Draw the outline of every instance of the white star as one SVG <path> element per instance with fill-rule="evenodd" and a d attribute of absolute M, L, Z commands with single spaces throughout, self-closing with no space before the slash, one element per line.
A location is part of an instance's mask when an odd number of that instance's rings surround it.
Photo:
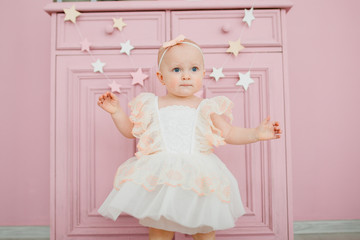
<path fill-rule="evenodd" d="M 244 22 L 248 22 L 247 23 L 249 27 L 251 26 L 251 22 L 256 18 L 253 15 L 253 7 L 249 10 L 245 9 L 245 15 L 242 21 Z"/>
<path fill-rule="evenodd" d="M 107 85 L 111 87 L 111 91 L 114 92 L 116 92 L 121 93 L 120 89 L 121 85 L 120 85 L 116 82 L 113 80 L 114 81 L 110 84 Z"/>
<path fill-rule="evenodd" d="M 249 84 L 253 83 L 255 82 L 251 79 L 250 75 L 250 71 L 249 70 L 246 74 L 238 73 L 239 75 L 240 80 L 236 83 L 236 85 L 240 85 L 244 87 L 245 91 L 247 91 Z"/>
<path fill-rule="evenodd" d="M 131 73 L 132 77 L 133 77 L 132 84 L 133 85 L 135 85 L 137 83 L 141 85 L 142 87 L 143 85 L 143 81 L 149 76 L 147 75 L 142 73 L 142 69 L 140 68 L 135 72 Z"/>
<path fill-rule="evenodd" d="M 102 63 L 98 58 L 97 60 L 94 64 L 93 62 L 92 65 L 94 68 L 94 72 L 99 72 L 103 73 L 103 66 L 107 63 Z"/>
<path fill-rule="evenodd" d="M 213 66 L 213 71 L 210 75 L 210 76 L 215 78 L 216 82 L 221 78 L 219 77 L 223 77 L 225 76 L 222 72 L 223 68 L 218 68 L 218 69 L 214 67 Z"/>
<path fill-rule="evenodd" d="M 130 55 L 130 51 L 135 48 L 131 45 L 130 44 L 130 40 L 129 40 L 125 43 L 120 43 L 122 48 L 120 51 L 120 53 L 127 53 L 125 54 Z"/>

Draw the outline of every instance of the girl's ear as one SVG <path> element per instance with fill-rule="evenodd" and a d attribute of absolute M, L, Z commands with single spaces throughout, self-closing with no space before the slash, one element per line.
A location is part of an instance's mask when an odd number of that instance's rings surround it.
<path fill-rule="evenodd" d="M 162 76 L 161 72 L 157 71 L 156 74 L 159 81 L 163 84 L 164 84 L 163 75 Z"/>

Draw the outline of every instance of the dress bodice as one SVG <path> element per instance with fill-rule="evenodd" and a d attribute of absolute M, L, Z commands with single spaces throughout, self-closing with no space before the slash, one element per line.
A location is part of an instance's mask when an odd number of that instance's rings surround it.
<path fill-rule="evenodd" d="M 166 150 L 171 152 L 186 153 L 191 153 L 192 149 L 194 129 L 196 122 L 196 114 L 197 112 L 195 108 L 188 107 L 186 106 L 174 105 L 159 109 L 159 118 L 160 122 L 161 134 L 165 144 Z"/>
<path fill-rule="evenodd" d="M 198 153 L 208 154 L 213 152 L 213 146 L 217 146 L 226 144 L 222 135 L 221 130 L 215 127 L 209 115 L 213 113 L 226 116 L 232 122 L 232 116 L 231 109 L 233 104 L 226 96 L 219 96 L 208 99 L 203 99 L 196 109 L 191 107 L 180 105 L 172 105 L 159 109 L 158 102 L 158 97 L 151 93 L 141 93 L 128 104 L 131 109 L 130 121 L 134 123 L 132 134 L 139 139 L 137 146 L 139 151 L 135 153 L 137 158 L 147 155 L 164 152 L 183 153 L 189 154 Z"/>

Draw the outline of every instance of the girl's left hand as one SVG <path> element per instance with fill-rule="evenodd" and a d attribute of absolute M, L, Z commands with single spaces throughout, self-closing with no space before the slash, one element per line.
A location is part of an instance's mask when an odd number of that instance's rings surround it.
<path fill-rule="evenodd" d="M 270 116 L 268 116 L 256 129 L 258 140 L 267 140 L 276 139 L 280 138 L 280 135 L 282 132 L 279 125 L 279 122 L 270 122 Z"/>

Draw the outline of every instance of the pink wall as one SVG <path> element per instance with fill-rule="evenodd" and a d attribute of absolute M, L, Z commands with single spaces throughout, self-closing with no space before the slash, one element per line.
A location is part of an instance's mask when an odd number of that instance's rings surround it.
<path fill-rule="evenodd" d="M 358 143 L 360 115 L 355 104 L 360 102 L 360 81 L 358 72 L 360 51 L 360 30 L 355 25 L 360 22 L 360 16 L 355 9 L 360 9 L 360 2 L 356 0 L 331 1 L 327 0 L 293 0 L 294 6 L 288 14 L 289 73 L 290 79 L 292 155 L 293 167 L 294 220 L 315 220 L 360 219 L 360 188 L 355 186 L 360 180 L 358 171 L 360 167 Z M 1 32 L 0 45 L 0 77 L 2 84 L 0 90 L 2 112 L 0 119 L 0 158 L 1 162 L 0 175 L 0 225 L 49 225 L 49 120 L 50 32 L 50 18 L 42 9 L 51 0 L 25 1 L 1 0 L 0 28 Z"/>
<path fill-rule="evenodd" d="M 0 225 L 49 225 L 49 186 L 50 176 L 49 171 L 49 119 L 49 105 L 50 47 L 50 27 L 49 16 L 41 9 L 50 0 L 22 1 L 0 0 L 0 29 L 1 33 L 0 42 L 0 78 L 1 82 L 0 93 L 0 106 L 1 110 L 0 125 L 0 159 L 1 163 L 0 172 Z"/>
<path fill-rule="evenodd" d="M 358 12 L 360 1 L 356 0 L 296 0 L 288 16 L 288 25 L 289 63 L 290 81 L 292 154 L 293 162 L 293 186 L 294 220 L 324 220 L 347 219 L 360 219 L 360 189 L 357 185 L 360 181 L 360 149 L 359 145 L 360 127 L 360 114 L 358 105 L 360 101 L 360 79 L 359 74 L 360 60 L 360 28 L 356 25 L 360 24 L 360 16 Z"/>

